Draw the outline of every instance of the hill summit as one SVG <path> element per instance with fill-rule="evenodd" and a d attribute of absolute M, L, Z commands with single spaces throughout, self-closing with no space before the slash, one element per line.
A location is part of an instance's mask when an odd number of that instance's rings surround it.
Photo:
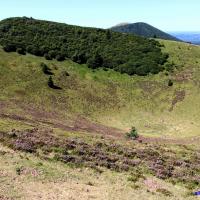
<path fill-rule="evenodd" d="M 175 37 L 170 35 L 170 34 L 164 32 L 148 24 L 143 22 L 139 22 L 137 23 L 122 23 L 115 26 L 110 29 L 117 32 L 125 33 L 136 34 L 134 35 L 143 36 L 149 38 L 156 38 L 168 40 L 181 41 Z"/>

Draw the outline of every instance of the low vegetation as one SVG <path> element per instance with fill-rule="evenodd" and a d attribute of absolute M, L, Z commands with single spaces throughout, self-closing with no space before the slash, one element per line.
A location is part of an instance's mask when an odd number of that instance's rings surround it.
<path fill-rule="evenodd" d="M 131 139 L 137 139 L 139 136 L 137 131 L 135 127 L 132 127 L 130 132 L 125 134 L 127 135 L 126 136 Z"/>

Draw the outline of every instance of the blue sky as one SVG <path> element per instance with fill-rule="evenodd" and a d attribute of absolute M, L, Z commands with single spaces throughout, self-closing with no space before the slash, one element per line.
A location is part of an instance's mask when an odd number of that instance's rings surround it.
<path fill-rule="evenodd" d="M 122 22 L 147 22 L 165 31 L 200 31 L 200 0 L 0 0 L 0 19 L 16 16 L 24 16 L 33 17 L 39 19 L 43 19 L 50 20 L 83 26 L 87 26 L 107 28 Z"/>

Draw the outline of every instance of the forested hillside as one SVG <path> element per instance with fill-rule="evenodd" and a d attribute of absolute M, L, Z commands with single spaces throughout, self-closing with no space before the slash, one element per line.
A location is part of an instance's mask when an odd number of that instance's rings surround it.
<path fill-rule="evenodd" d="M 130 75 L 136 74 L 141 75 L 146 75 L 150 73 L 156 74 L 162 71 L 166 68 L 165 64 L 167 61 L 168 55 L 161 52 L 161 50 L 159 42 L 141 37 L 113 32 L 111 30 L 107 30 L 91 28 L 86 28 L 64 24 L 38 20 L 31 18 L 22 17 L 24 18 L 10 18 L 0 22 L 0 43 L 4 48 L 5 51 L 9 52 L 13 52 L 17 51 L 20 54 L 24 54 L 29 53 L 38 56 L 43 56 L 48 60 L 57 59 L 58 61 L 62 61 L 66 59 L 70 59 L 80 64 L 86 64 L 91 68 L 95 69 L 100 67 L 113 69 L 122 73 L 126 73 Z"/>

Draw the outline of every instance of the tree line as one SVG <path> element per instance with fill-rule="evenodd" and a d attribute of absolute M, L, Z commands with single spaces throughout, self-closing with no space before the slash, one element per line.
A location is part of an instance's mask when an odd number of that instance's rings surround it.
<path fill-rule="evenodd" d="M 10 18 L 0 22 L 0 43 L 6 52 L 17 52 L 24 55 L 28 53 L 38 56 L 44 57 L 48 60 L 56 59 L 56 60 L 61 61 L 68 59 L 80 64 L 87 64 L 90 68 L 95 69 L 100 67 L 113 69 L 119 72 L 131 75 L 135 74 L 144 76 L 150 73 L 155 74 L 165 69 L 165 64 L 168 58 L 168 54 L 162 53 L 160 43 L 154 40 L 127 34 L 118 33 L 108 30 L 93 28 L 86 28 L 59 23 L 39 20 L 24 17 L 22 18 Z"/>

